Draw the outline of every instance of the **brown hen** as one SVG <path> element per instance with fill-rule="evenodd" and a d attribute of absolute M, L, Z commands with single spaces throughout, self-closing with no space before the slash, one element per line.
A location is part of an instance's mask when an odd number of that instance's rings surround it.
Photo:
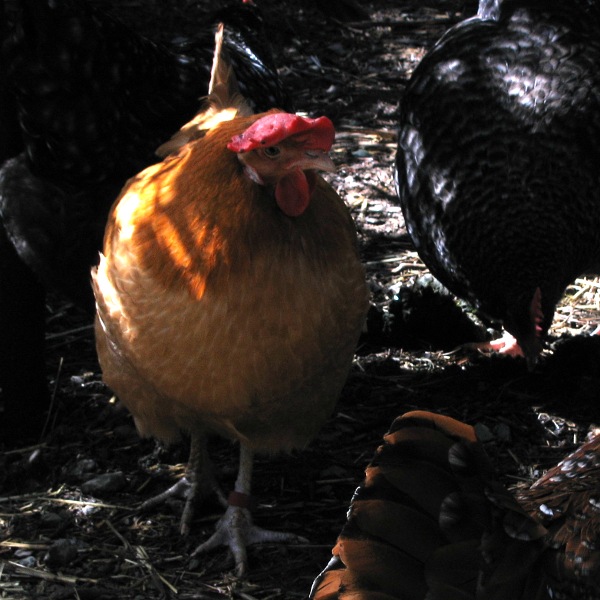
<path fill-rule="evenodd" d="M 187 500 L 181 526 L 183 534 L 189 532 L 194 499 L 212 483 L 206 468 L 205 435 L 211 431 L 241 443 L 240 471 L 228 507 L 212 538 L 197 548 L 199 553 L 222 543 L 233 549 L 238 575 L 246 570 L 246 543 L 298 538 L 253 527 L 249 511 L 252 456 L 255 451 L 269 453 L 301 447 L 311 440 L 330 413 L 345 381 L 367 308 L 368 295 L 353 222 L 341 197 L 314 171 L 334 169 L 328 153 L 334 138 L 333 126 L 327 118 L 309 119 L 275 110 L 253 116 L 237 91 L 231 70 L 219 50 L 219 34 L 207 109 L 161 149 L 172 154 L 128 182 L 110 213 L 100 265 L 93 275 L 97 309 L 97 348 L 105 380 L 132 413 L 140 433 L 170 442 L 188 434 L 192 442 L 186 489 Z"/>

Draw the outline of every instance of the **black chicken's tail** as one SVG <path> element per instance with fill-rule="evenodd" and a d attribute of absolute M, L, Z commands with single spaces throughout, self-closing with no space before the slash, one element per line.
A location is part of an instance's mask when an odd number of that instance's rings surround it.
<path fill-rule="evenodd" d="M 259 6 L 252 2 L 243 3 L 236 0 L 212 15 L 212 22 L 224 24 L 224 47 L 230 60 L 242 94 L 250 104 L 254 112 L 259 113 L 275 107 L 293 113 L 293 102 L 280 80 L 271 40 L 273 36 L 269 34 L 269 27 Z"/>

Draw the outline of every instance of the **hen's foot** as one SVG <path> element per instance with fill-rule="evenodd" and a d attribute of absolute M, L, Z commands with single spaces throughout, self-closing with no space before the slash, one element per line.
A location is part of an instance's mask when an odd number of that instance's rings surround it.
<path fill-rule="evenodd" d="M 197 482 L 191 481 L 186 475 L 169 488 L 163 492 L 143 502 L 141 506 L 142 511 L 150 510 L 172 498 L 181 498 L 185 500 L 185 504 L 180 523 L 180 530 L 182 535 L 188 535 L 189 533 L 194 512 L 194 508 L 200 501 L 214 495 L 222 506 L 228 506 L 227 501 L 215 478 L 210 475 L 205 475 Z"/>
<path fill-rule="evenodd" d="M 253 524 L 251 514 L 248 509 L 237 506 L 229 506 L 217 524 L 215 533 L 206 541 L 199 545 L 190 556 L 195 556 L 221 546 L 228 546 L 234 557 L 236 568 L 236 576 L 243 577 L 247 568 L 247 556 L 246 545 L 272 542 L 279 543 L 285 542 L 298 543 L 304 543 L 309 540 L 295 534 L 267 530 L 257 527 Z"/>
<path fill-rule="evenodd" d="M 465 347 L 479 350 L 483 352 L 496 352 L 514 357 L 523 357 L 524 355 L 522 350 L 514 336 L 505 331 L 502 337 L 488 342 L 479 342 L 466 344 Z"/>
<path fill-rule="evenodd" d="M 228 503 L 214 475 L 206 448 L 206 438 L 202 435 L 192 435 L 190 454 L 185 476 L 165 491 L 147 500 L 142 504 L 141 509 L 146 510 L 153 508 L 171 498 L 182 498 L 186 500 L 180 523 L 180 531 L 182 535 L 189 535 L 195 507 L 199 501 L 214 495 L 222 506 L 228 506 Z"/>

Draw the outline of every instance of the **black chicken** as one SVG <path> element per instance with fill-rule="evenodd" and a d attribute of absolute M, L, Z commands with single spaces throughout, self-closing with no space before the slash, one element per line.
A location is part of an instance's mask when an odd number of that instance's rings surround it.
<path fill-rule="evenodd" d="M 587 443 L 552 469 L 529 489 L 513 497 L 495 478 L 493 470 L 473 428 L 448 417 L 416 410 L 396 419 L 366 471 L 366 477 L 352 499 L 347 522 L 338 538 L 330 563 L 314 582 L 310 600 L 533 600 L 599 598 L 600 556 L 597 545 L 600 516 L 596 501 L 599 478 L 600 437 Z"/>
<path fill-rule="evenodd" d="M 535 364 L 558 303 L 567 285 L 581 273 L 598 272 L 600 265 L 600 182 L 598 138 L 600 133 L 600 3 L 592 0 L 519 0 L 481 1 L 478 16 L 452 27 L 427 54 L 413 74 L 402 101 L 396 169 L 398 192 L 409 234 L 426 265 L 453 293 L 474 303 L 486 315 L 501 322 L 519 345 L 505 348 L 525 355 L 530 368 Z"/>
<path fill-rule="evenodd" d="M 203 25 L 198 36 L 177 39 L 172 46 L 156 43 L 133 31 L 120 21 L 81 0 L 24 0 L 10 14 L 10 28 L 4 20 L 2 52 L 0 58 L 1 91 L 0 126 L 11 134 L 2 145 L 4 163 L 0 170 L 0 348 L 0 383 L 4 407 L 1 440 L 38 436 L 48 401 L 43 355 L 45 290 L 57 288 L 93 314 L 93 299 L 89 278 L 90 266 L 96 263 L 109 208 L 127 178 L 159 159 L 154 151 L 197 112 L 201 97 L 207 93 L 214 44 L 213 21 L 226 20 L 225 46 L 239 75 L 240 87 L 258 109 L 290 104 L 283 92 L 265 40 L 260 13 L 254 4 L 238 2 Z"/>

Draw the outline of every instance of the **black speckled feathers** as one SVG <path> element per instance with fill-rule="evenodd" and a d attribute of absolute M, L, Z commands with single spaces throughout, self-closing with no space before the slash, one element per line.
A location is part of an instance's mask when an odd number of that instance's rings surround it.
<path fill-rule="evenodd" d="M 600 265 L 600 152 L 597 141 L 600 134 L 600 10 L 596 2 L 524 1 L 508 0 L 503 3 L 481 3 L 479 16 L 451 28 L 426 56 L 415 71 L 403 99 L 397 158 L 398 191 L 407 226 L 419 253 L 434 275 L 456 294 L 472 302 L 489 316 L 498 320 L 515 336 L 530 363 L 534 362 L 566 285 L 582 272 L 597 272 Z"/>

